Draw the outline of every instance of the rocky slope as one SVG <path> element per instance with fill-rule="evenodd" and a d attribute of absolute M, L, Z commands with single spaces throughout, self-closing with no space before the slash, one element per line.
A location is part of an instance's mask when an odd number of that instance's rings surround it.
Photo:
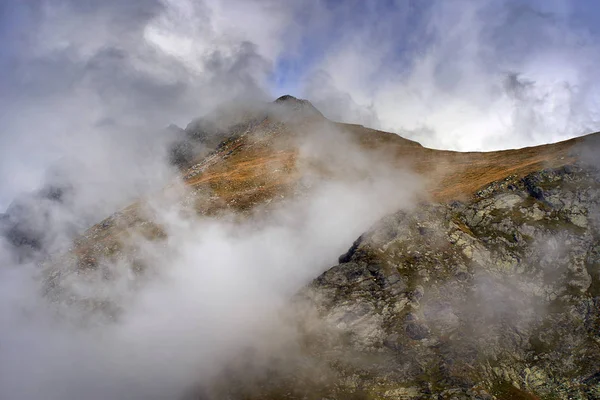
<path fill-rule="evenodd" d="M 574 165 L 532 173 L 521 179 L 510 177 L 481 189 L 470 201 L 423 205 L 414 213 L 398 213 L 385 218 L 358 239 L 339 264 L 323 274 L 312 284 L 309 295 L 322 314 L 346 339 L 345 345 L 335 341 L 330 345 L 386 360 L 353 371 L 343 388 L 365 393 L 365 398 L 506 398 L 598 399 L 600 394 L 600 176 L 596 169 Z"/>
<path fill-rule="evenodd" d="M 224 392 L 217 392 L 216 398 L 363 399 L 600 399 L 600 171 L 591 165 L 577 164 L 535 172 L 522 178 L 511 176 L 486 186 L 464 202 L 427 203 L 410 212 L 400 212 L 387 216 L 362 235 L 340 259 L 340 264 L 331 268 L 316 279 L 296 299 L 298 325 L 302 355 L 293 362 L 232 386 L 229 379 Z M 277 366 L 278 356 L 271 361 Z"/>

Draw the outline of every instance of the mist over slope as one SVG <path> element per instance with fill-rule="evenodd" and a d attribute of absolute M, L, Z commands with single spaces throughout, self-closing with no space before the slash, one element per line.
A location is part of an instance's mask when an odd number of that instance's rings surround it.
<path fill-rule="evenodd" d="M 349 296 L 307 306 L 291 300 L 379 219 L 400 210 L 410 215 L 432 201 L 466 200 L 481 187 L 508 176 L 518 179 L 545 168 L 554 168 L 593 157 L 597 135 L 552 145 L 493 153 L 460 153 L 432 150 L 393 134 L 329 121 L 308 102 L 286 96 L 273 103 L 233 106 L 190 123 L 184 131 L 172 126 L 170 140 L 162 140 L 161 163 L 171 177 L 182 176 L 124 208 L 79 235 L 82 221 L 77 187 L 45 191 L 33 196 L 32 211 L 8 214 L 9 227 L 34 225 L 44 238 L 39 240 L 18 229 L 22 242 L 9 234 L 4 237 L 2 279 L 2 356 L 0 360 L 0 388 L 3 399 L 56 398 L 221 398 L 272 397 L 317 396 L 324 390 L 336 398 L 386 398 L 408 386 L 416 398 L 428 395 L 420 388 L 414 389 L 404 374 L 389 381 L 391 392 L 369 390 L 374 381 L 361 378 L 362 374 L 387 374 L 397 367 L 370 371 L 371 350 L 390 345 L 367 334 L 368 352 L 358 337 L 358 349 L 341 347 L 353 354 L 348 361 L 335 352 L 325 356 L 319 346 L 348 327 L 353 335 L 352 318 L 330 330 L 329 318 L 318 310 L 339 301 L 354 310 L 362 292 L 352 287 L 341 288 Z M 388 299 L 394 303 L 419 290 L 415 281 Z M 375 319 L 360 326 L 369 331 L 379 328 L 379 307 L 365 313 Z M 407 348 L 392 356 L 401 358 L 420 343 L 408 341 Z M 596 285 L 585 285 L 584 296 L 593 296 Z M 343 367 L 347 361 L 357 370 L 358 378 Z M 332 350 L 347 342 L 335 338 Z M 448 263 L 432 254 L 432 262 Z M 23 247 L 34 254 L 23 258 Z M 359 250 L 354 246 L 345 263 Z M 32 219 L 18 224 L 22 214 Z M 347 388 L 343 382 L 354 378 L 355 382 Z M 53 239 L 62 239 L 58 252 Z M 275 367 L 292 381 L 273 372 Z M 415 325 L 415 335 L 426 331 Z"/>
<path fill-rule="evenodd" d="M 165 398 L 178 398 L 198 386 L 209 382 L 242 350 L 255 347 L 274 334 L 273 344 L 288 337 L 287 326 L 277 318 L 281 309 L 297 290 L 330 264 L 354 237 L 387 212 L 411 206 L 421 183 L 408 171 L 397 171 L 368 154 L 361 153 L 360 147 L 319 116 L 319 130 L 308 130 L 313 122 L 295 108 L 271 109 L 269 119 L 250 131 L 232 129 L 222 141 L 199 143 L 215 149 L 187 170 L 184 178 L 124 209 L 77 237 L 69 251 L 56 253 L 41 240 L 34 246 L 12 240 L 4 244 L 2 276 L 2 353 L 0 386 L 3 398 Z M 46 216 L 76 217 L 78 211 L 61 198 L 47 210 L 40 206 L 48 200 L 40 193 L 31 209 L 43 213 L 35 226 L 43 232 L 49 226 L 59 229 L 62 225 L 46 222 Z M 19 253 L 22 245 L 39 252 L 32 258 L 22 258 Z M 312 151 L 328 141 L 337 145 L 318 156 Z M 331 171 L 320 171 L 318 162 L 333 161 Z M 291 175 L 303 174 L 302 182 L 286 182 Z M 289 159 L 302 159 L 305 164 L 289 165 Z M 10 222 L 17 221 L 21 214 L 8 214 Z M 344 160 L 353 155 L 351 164 Z"/>

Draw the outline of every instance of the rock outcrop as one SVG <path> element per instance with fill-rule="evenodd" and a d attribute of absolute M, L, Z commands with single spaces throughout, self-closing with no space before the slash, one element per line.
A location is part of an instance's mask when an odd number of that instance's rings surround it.
<path fill-rule="evenodd" d="M 470 201 L 445 204 L 424 204 L 412 213 L 401 212 L 386 217 L 358 239 L 337 265 L 318 277 L 304 293 L 334 334 L 327 339 L 325 348 L 338 355 L 332 367 L 339 375 L 332 391 L 334 397 L 356 395 L 360 398 L 443 399 L 599 399 L 600 392 L 600 175 L 596 169 L 578 165 L 536 172 L 523 178 L 509 177 L 482 188 Z M 349 361 L 342 354 L 355 354 Z"/>

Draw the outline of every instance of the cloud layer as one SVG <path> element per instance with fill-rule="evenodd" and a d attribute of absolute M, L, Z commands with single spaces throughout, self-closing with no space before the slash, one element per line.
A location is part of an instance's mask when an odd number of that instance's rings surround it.
<path fill-rule="evenodd" d="M 264 0 L 166 0 L 104 1 L 40 0 L 25 2 L 9 0 L 0 5 L 1 79 L 0 118 L 0 202 L 5 208 L 16 193 L 39 186 L 45 169 L 62 157 L 75 158 L 87 165 L 99 165 L 99 158 L 134 158 L 136 153 L 120 142 L 155 143 L 156 131 L 172 123 L 183 125 L 232 99 L 269 99 L 285 92 L 310 98 L 328 117 L 393 131 L 432 147 L 462 150 L 492 150 L 552 142 L 598 130 L 597 31 L 593 18 L 600 10 L 593 2 L 492 0 L 481 2 L 461 0 L 450 2 L 310 0 L 306 2 Z M 127 186 L 142 179 L 135 171 L 129 172 Z"/>
<path fill-rule="evenodd" d="M 309 80 L 305 95 L 315 99 L 324 112 L 335 118 L 369 124 L 415 139 L 430 147 L 461 150 L 489 150 L 528 146 L 557 141 L 597 130 L 599 125 L 598 90 L 598 74 L 593 66 L 598 58 L 597 36 L 581 17 L 582 13 L 595 14 L 599 10 L 591 4 L 564 2 L 463 1 L 445 2 L 441 1 L 418 5 L 401 2 L 389 12 L 378 10 L 364 13 L 359 24 L 352 20 L 346 22 L 345 36 L 336 45 L 329 48 L 321 63 L 315 66 L 316 73 Z"/>

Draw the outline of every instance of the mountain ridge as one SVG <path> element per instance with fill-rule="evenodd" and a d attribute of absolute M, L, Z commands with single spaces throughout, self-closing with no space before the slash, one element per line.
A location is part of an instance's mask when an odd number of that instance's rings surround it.
<path fill-rule="evenodd" d="M 123 312 L 122 298 L 110 296 L 122 273 L 134 292 L 154 275 L 151 257 L 183 237 L 172 234 L 167 218 L 173 214 L 177 225 L 193 221 L 220 221 L 234 230 L 244 222 L 259 224 L 287 206 L 298 204 L 328 184 L 371 190 L 379 180 L 385 188 L 379 197 L 367 197 L 373 212 L 366 221 L 368 228 L 348 246 L 335 265 L 324 265 L 295 295 L 286 316 L 294 343 L 284 342 L 279 354 L 268 353 L 266 365 L 254 359 L 253 351 L 236 356 L 210 382 L 193 389 L 190 399 L 317 399 L 329 398 L 373 400 L 394 399 L 600 399 L 600 312 L 600 209 L 600 175 L 597 163 L 599 133 L 548 145 L 492 152 L 458 152 L 429 149 L 392 133 L 327 120 L 306 101 L 284 96 L 267 109 L 236 110 L 222 121 L 196 120 L 183 130 L 170 129 L 184 139 L 176 147 L 179 156 L 170 160 L 181 170 L 181 180 L 109 216 L 77 237 L 69 251 L 42 260 L 43 294 L 54 305 L 65 305 L 78 324 L 118 323 Z M 333 205 L 347 201 L 342 192 L 333 191 Z M 89 283 L 98 280 L 100 289 Z"/>
<path fill-rule="evenodd" d="M 345 140 L 349 140 L 363 151 L 383 160 L 395 171 L 412 170 L 425 182 L 425 201 L 444 202 L 469 198 L 478 190 L 486 185 L 509 176 L 522 177 L 530 173 L 548 168 L 553 168 L 575 162 L 586 148 L 586 143 L 599 141 L 600 132 L 557 143 L 518 149 L 487 152 L 459 152 L 429 149 L 417 143 L 394 134 L 354 125 L 332 122 L 323 117 L 307 120 L 291 120 L 286 112 L 267 115 L 259 123 L 235 125 L 242 128 L 217 144 L 213 150 L 190 162 L 194 165 L 182 169 L 183 181 L 191 192 L 184 201 L 194 207 L 200 215 L 214 215 L 226 212 L 248 213 L 257 207 L 292 194 L 302 179 L 297 167 L 313 163 L 322 165 L 322 160 L 304 160 L 299 153 L 297 137 L 302 138 L 320 130 L 333 131 Z M 111 232 L 117 225 L 126 230 L 141 224 L 149 225 L 162 238 L 161 229 L 140 215 L 139 201 L 87 230 L 76 242 L 75 251 L 82 260 L 98 259 L 102 254 L 89 255 L 86 249 L 99 247 L 93 243 L 98 237 L 113 238 L 117 232 Z M 299 101 L 291 96 L 283 96 L 278 105 L 295 104 Z M 322 172 L 332 166 L 308 165 L 309 170 Z M 343 176 L 345 170 L 324 171 Z M 327 151 L 336 152 L 334 141 Z M 107 246 L 120 247 L 116 242 Z M 115 218 L 124 220 L 117 224 Z"/>

